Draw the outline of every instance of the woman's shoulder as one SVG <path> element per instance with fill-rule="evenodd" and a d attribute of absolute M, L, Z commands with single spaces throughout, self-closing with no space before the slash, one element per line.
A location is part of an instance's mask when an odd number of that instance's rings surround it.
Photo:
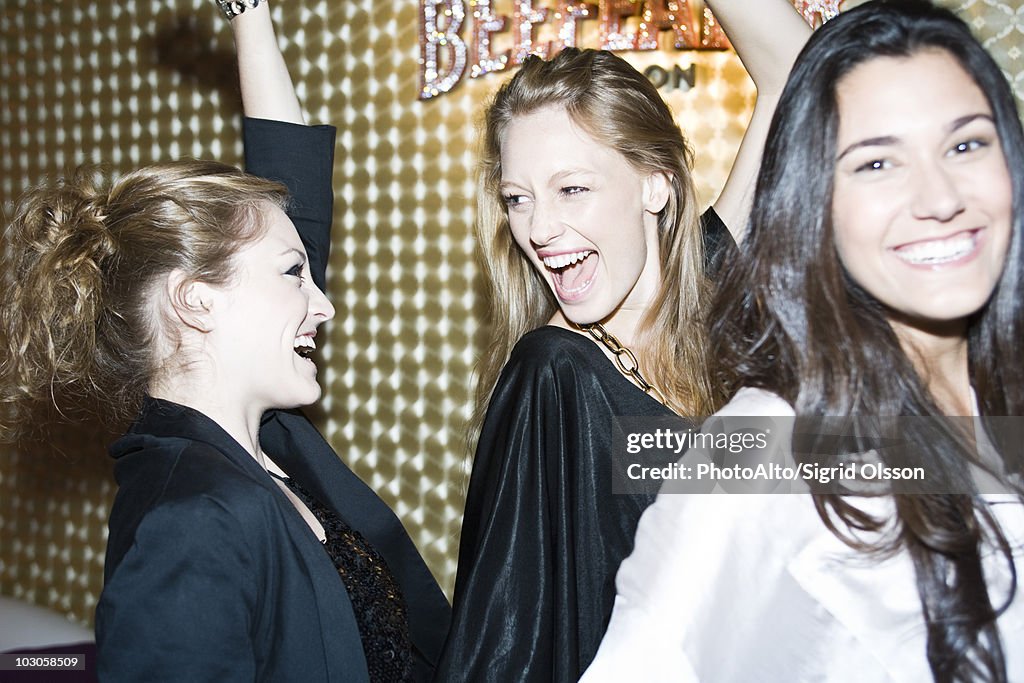
<path fill-rule="evenodd" d="M 795 417 L 795 412 L 792 406 L 784 399 L 771 391 L 752 387 L 744 387 L 739 390 L 728 403 L 715 413 L 714 416 L 721 417 L 744 416 L 782 417 Z"/>
<path fill-rule="evenodd" d="M 589 340 L 567 329 L 546 325 L 526 333 L 516 342 L 502 370 L 498 383 L 502 384 L 513 380 L 517 382 L 528 380 L 541 381 L 558 376 L 588 362 L 588 355 L 599 351 Z"/>
<path fill-rule="evenodd" d="M 566 358 L 592 357 L 596 351 L 600 355 L 600 351 L 592 340 L 577 332 L 554 325 L 544 325 L 523 335 L 513 348 L 510 359 L 516 359 L 522 362 L 550 362 Z"/>
<path fill-rule="evenodd" d="M 258 482 L 255 461 L 253 471 L 240 466 L 212 444 L 188 438 L 129 435 L 120 439 L 121 446 L 130 446 L 131 450 L 119 456 L 115 465 L 115 474 L 119 488 L 112 520 L 127 512 L 128 519 L 141 515 L 188 527 L 194 520 L 207 519 L 212 515 L 235 519 L 245 527 L 258 527 L 263 525 L 267 503 L 273 498 L 273 491 Z"/>
<path fill-rule="evenodd" d="M 664 406 L 634 385 L 625 377 L 597 343 L 589 337 L 565 328 L 548 325 L 524 334 L 513 349 L 492 394 L 492 403 L 510 400 L 517 410 L 531 397 L 543 397 L 543 404 L 548 405 L 549 399 L 572 406 L 583 400 L 594 410 L 601 404 L 601 410 L 620 415 L 647 415 L 670 414 Z"/>
<path fill-rule="evenodd" d="M 271 546 L 281 527 L 274 512 L 273 492 L 260 484 L 255 478 L 228 460 L 212 445 L 190 439 L 129 435 L 122 439 L 132 445 L 132 450 L 118 458 L 115 467 L 118 490 L 109 516 L 105 574 L 108 578 L 121 567 L 123 558 L 134 549 L 147 555 L 160 557 L 169 551 L 160 544 L 176 548 L 175 552 L 195 552 L 199 549 L 216 547 L 227 553 L 229 547 L 248 557 Z"/>
<path fill-rule="evenodd" d="M 609 384 L 617 388 L 621 382 L 627 384 L 613 364 L 593 340 L 577 332 L 551 325 L 545 325 L 523 335 L 515 345 L 498 381 L 499 386 L 513 385 L 525 391 L 528 386 L 536 387 L 558 385 L 573 393 L 581 388 L 579 380 L 586 378 L 585 384 L 593 391 L 595 383 L 603 387 Z"/>

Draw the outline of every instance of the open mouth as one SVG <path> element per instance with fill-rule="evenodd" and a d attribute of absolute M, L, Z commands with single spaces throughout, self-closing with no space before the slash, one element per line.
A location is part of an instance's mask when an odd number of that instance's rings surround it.
<path fill-rule="evenodd" d="M 980 229 L 973 229 L 959 232 L 947 238 L 921 241 L 899 246 L 893 249 L 894 254 L 903 261 L 911 265 L 920 266 L 938 266 L 957 262 L 967 257 L 973 253 L 978 245 Z"/>
<path fill-rule="evenodd" d="M 302 335 L 295 338 L 293 350 L 296 354 L 305 359 L 309 359 L 316 347 L 313 337 L 310 335 Z"/>
<path fill-rule="evenodd" d="M 583 296 L 593 283 L 597 269 L 598 255 L 594 250 L 582 250 L 580 251 L 542 257 L 542 261 L 551 274 L 557 296 L 562 300 L 568 302 L 577 300 Z"/>

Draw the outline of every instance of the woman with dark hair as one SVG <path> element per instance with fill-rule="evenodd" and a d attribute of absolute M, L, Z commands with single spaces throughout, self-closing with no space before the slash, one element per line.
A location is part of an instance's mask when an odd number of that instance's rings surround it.
<path fill-rule="evenodd" d="M 707 414 L 721 402 L 706 374 L 708 346 L 701 322 L 709 291 L 703 262 L 731 239 L 723 224 L 743 228 L 767 122 L 792 60 L 810 29 L 785 0 L 709 1 L 758 87 L 757 105 L 730 177 L 703 228 L 690 169 L 691 154 L 671 112 L 651 83 L 621 58 L 605 51 L 566 49 L 548 61 L 533 57 L 501 88 L 486 114 L 477 229 L 489 291 L 491 341 L 481 365 L 477 398 L 478 437 L 462 530 L 453 622 L 438 677 L 443 681 L 575 681 L 593 657 L 612 609 L 614 572 L 630 549 L 636 523 L 653 496 L 612 495 L 611 437 L 613 416 Z"/>
<path fill-rule="evenodd" d="M 858 477 L 842 486 L 812 489 L 812 495 L 678 495 L 668 485 L 640 522 L 634 553 L 621 566 L 612 623 L 586 681 L 618 680 L 624 671 L 643 680 L 1015 681 L 1024 679 L 1024 603 L 1016 584 L 1024 553 L 1024 507 L 1020 496 L 1021 450 L 993 418 L 1024 415 L 1022 272 L 1024 137 L 1012 94 L 999 68 L 956 16 L 921 0 L 878 0 L 848 11 L 819 29 L 797 61 L 775 115 L 760 172 L 745 252 L 729 263 L 712 315 L 712 338 L 723 359 L 720 376 L 735 396 L 718 417 L 753 416 L 865 418 L 900 415 L 898 437 L 910 447 L 865 449 L 864 434 L 822 464 L 897 466 L 915 458 L 931 483 L 913 495 Z M 797 442 L 791 456 L 800 465 L 823 441 Z M 789 453 L 788 435 L 776 435 L 772 444 Z"/>
<path fill-rule="evenodd" d="M 448 603 L 399 521 L 382 501 L 346 467 L 311 423 L 295 408 L 316 402 L 321 392 L 311 358 L 318 327 L 335 313 L 323 293 L 332 215 L 333 127 L 307 127 L 276 41 L 266 0 L 221 3 L 234 28 L 245 114 L 245 127 L 247 167 L 252 173 L 280 179 L 284 185 L 216 162 L 182 161 L 150 165 L 104 185 L 87 173 L 29 192 L 3 236 L 0 395 L 8 438 L 32 420 L 38 406 L 88 403 L 98 414 L 137 416 L 126 434 L 111 446 L 119 490 L 111 511 L 104 586 L 96 612 L 98 672 L 103 680 L 255 681 L 429 681 L 451 616 Z"/>

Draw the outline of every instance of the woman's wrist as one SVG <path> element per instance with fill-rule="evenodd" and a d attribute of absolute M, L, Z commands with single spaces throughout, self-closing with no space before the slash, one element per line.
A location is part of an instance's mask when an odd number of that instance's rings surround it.
<path fill-rule="evenodd" d="M 267 0 L 214 0 L 226 18 L 230 21 L 234 19 L 248 10 L 256 9 L 261 4 L 265 4 Z"/>

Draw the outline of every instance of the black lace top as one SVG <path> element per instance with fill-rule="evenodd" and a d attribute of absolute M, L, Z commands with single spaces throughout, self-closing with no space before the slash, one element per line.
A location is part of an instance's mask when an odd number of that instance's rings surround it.
<path fill-rule="evenodd" d="M 325 549 L 336 567 L 350 597 L 359 630 L 371 683 L 388 683 L 406 681 L 410 673 L 412 656 L 405 599 L 386 562 L 359 532 L 351 528 L 329 508 L 323 505 L 303 488 L 289 478 L 279 478 L 309 508 L 325 529 Z"/>

